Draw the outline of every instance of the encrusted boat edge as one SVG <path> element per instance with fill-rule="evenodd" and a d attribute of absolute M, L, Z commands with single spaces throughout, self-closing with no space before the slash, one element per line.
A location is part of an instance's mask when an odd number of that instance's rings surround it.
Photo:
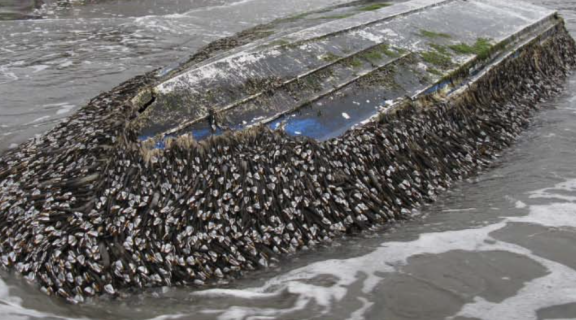
<path fill-rule="evenodd" d="M 164 150 L 140 145 L 137 131 L 129 124 L 138 116 L 140 107 L 130 102 L 136 94 L 153 83 L 152 73 L 131 80 L 97 97 L 68 120 L 46 134 L 5 153 L 0 159 L 0 253 L 2 266 L 23 276 L 47 294 L 60 296 L 73 303 L 82 302 L 87 297 L 106 293 L 116 296 L 145 287 L 172 285 L 201 285 L 239 277 L 244 271 L 268 266 L 287 254 L 328 241 L 341 234 L 359 231 L 409 216 L 411 210 L 423 203 L 432 201 L 455 181 L 471 176 L 489 164 L 525 127 L 539 102 L 559 91 L 567 74 L 576 64 L 576 46 L 562 23 L 549 38 L 529 43 L 516 54 L 508 57 L 454 97 L 427 96 L 380 115 L 378 119 L 325 142 L 291 137 L 281 131 L 260 127 L 213 137 L 199 143 L 186 135 L 168 141 Z"/>

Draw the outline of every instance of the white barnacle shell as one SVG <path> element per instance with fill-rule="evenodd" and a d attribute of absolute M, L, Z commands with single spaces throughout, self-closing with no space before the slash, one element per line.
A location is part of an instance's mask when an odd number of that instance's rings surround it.
<path fill-rule="evenodd" d="M 104 286 L 104 290 L 109 294 L 114 295 L 116 292 L 113 286 L 111 285 L 113 284 L 108 284 Z"/>

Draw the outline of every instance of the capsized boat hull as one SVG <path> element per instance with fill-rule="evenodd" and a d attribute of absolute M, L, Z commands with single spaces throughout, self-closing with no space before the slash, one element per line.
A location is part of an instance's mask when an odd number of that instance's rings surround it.
<path fill-rule="evenodd" d="M 304 112 L 315 107 L 287 108 L 295 105 L 278 98 L 281 116 L 250 128 L 224 128 L 228 113 L 239 108 L 212 110 L 207 138 L 195 139 L 188 134 L 195 124 L 192 113 L 142 141 L 146 128 L 160 128 L 160 123 L 147 127 L 148 115 L 163 108 L 161 93 L 169 96 L 168 84 L 176 86 L 201 66 L 220 60 L 228 53 L 214 49 L 209 56 L 196 56 L 181 66 L 139 76 L 99 96 L 58 127 L 0 156 L 0 264 L 38 285 L 44 293 L 64 298 L 74 304 L 102 294 L 117 296 L 149 287 L 183 285 L 199 287 L 237 278 L 245 272 L 274 264 L 299 250 L 327 243 L 339 235 L 377 228 L 389 222 L 410 217 L 410 212 L 424 202 L 431 202 L 455 181 L 471 176 L 489 164 L 525 128 L 539 101 L 561 90 L 562 81 L 576 64 L 576 46 L 560 19 L 552 14 L 526 26 L 521 33 L 507 33 L 514 40 L 505 45 L 494 42 L 486 52 L 487 43 L 471 35 L 469 44 L 433 48 L 429 61 L 437 61 L 445 50 L 472 52 L 458 67 L 448 67 L 432 81 L 400 81 L 418 74 L 398 72 L 395 84 L 390 84 L 389 70 L 376 77 L 362 77 L 364 70 L 374 70 L 366 63 L 348 62 L 351 68 L 359 67 L 353 76 L 363 78 L 337 88 L 338 95 L 327 94 L 315 100 L 317 107 L 336 108 L 319 102 L 341 99 L 338 94 L 354 96 L 359 91 L 388 94 L 387 85 L 410 95 L 394 100 L 378 114 L 365 114 L 366 123 L 356 119 L 351 106 L 345 110 L 356 127 L 339 134 L 331 130 L 328 135 L 338 137 L 323 140 L 327 133 L 323 127 L 316 140 L 307 137 L 316 124 L 299 133 L 289 131 L 294 119 L 313 119 Z M 416 58 L 418 70 L 429 70 L 419 55 L 399 51 L 390 58 L 385 52 L 373 64 L 385 66 L 407 53 Z M 259 96 L 269 98 L 288 81 L 267 83 L 269 90 Z M 313 115 L 330 125 L 334 109 Z M 437 31 L 428 32 L 426 37 L 450 39 Z M 321 24 L 320 31 L 307 31 L 305 35 L 318 36 L 324 28 Z M 420 15 L 443 7 L 437 6 L 421 10 Z M 415 67 L 409 60 L 396 67 Z M 284 116 L 277 129 L 269 128 Z M 319 87 L 317 96 L 330 87 Z M 245 53 L 246 47 L 230 49 Z M 410 6 L 423 1 L 397 5 Z M 486 4 L 492 1 L 466 1 Z M 305 96 L 307 86 L 299 91 Z"/>
<path fill-rule="evenodd" d="M 191 133 L 198 141 L 231 130 L 240 130 L 259 125 L 266 125 L 274 129 L 281 128 L 292 135 L 302 135 L 321 140 L 333 138 L 396 104 L 401 105 L 405 99 L 416 99 L 442 90 L 444 94 L 473 79 L 476 73 L 495 66 L 500 58 L 516 50 L 524 43 L 545 32 L 560 22 L 554 11 L 528 5 L 490 0 L 459 1 L 449 0 L 415 0 L 370 10 L 362 6 L 343 12 L 323 11 L 323 17 L 333 17 L 327 21 L 314 17 L 323 23 L 294 32 L 272 29 L 270 36 L 200 63 L 188 65 L 185 69 L 161 80 L 146 92 L 149 100 L 152 95 L 154 100 L 142 115 L 141 139 L 171 137 Z M 448 76 L 462 70 L 459 80 Z"/>

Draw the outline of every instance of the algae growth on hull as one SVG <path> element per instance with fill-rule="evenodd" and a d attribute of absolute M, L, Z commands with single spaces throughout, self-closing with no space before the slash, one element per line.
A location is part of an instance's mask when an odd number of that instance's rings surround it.
<path fill-rule="evenodd" d="M 510 7 L 503 7 L 495 1 L 416 0 L 370 10 L 350 6 L 355 14 L 338 21 L 317 22 L 304 29 L 286 33 L 272 32 L 269 36 L 252 43 L 247 43 L 230 52 L 225 52 L 197 65 L 185 64 L 189 68 L 162 79 L 149 91 L 156 96 L 140 118 L 142 140 L 152 139 L 162 146 L 164 138 L 190 134 L 198 141 L 228 131 L 237 131 L 259 125 L 266 125 L 273 129 L 284 127 L 290 135 L 302 135 L 321 140 L 333 138 L 360 123 L 367 121 L 390 104 L 382 101 L 396 102 L 406 97 L 414 98 L 423 92 L 430 94 L 430 88 L 446 89 L 446 81 L 461 75 L 464 80 L 485 68 L 490 68 L 498 56 L 504 55 L 527 39 L 558 22 L 553 11 L 529 6 L 519 12 Z M 387 73 L 386 87 L 361 85 L 375 78 L 384 78 Z M 331 16 L 335 13 L 325 9 L 322 13 Z M 436 21 L 449 21 L 449 24 L 440 24 Z M 351 117 L 341 117 L 344 113 Z M 496 11 L 498 19 L 493 18 Z"/>
<path fill-rule="evenodd" d="M 186 135 L 166 140 L 164 148 L 158 149 L 139 142 L 140 128 L 138 118 L 142 105 L 132 103 L 132 98 L 157 82 L 152 74 L 135 78 L 94 99 L 69 120 L 45 135 L 3 155 L 0 159 L 0 252 L 4 266 L 39 284 L 42 291 L 79 303 L 88 296 L 106 294 L 117 296 L 146 287 L 181 285 L 201 286 L 235 278 L 250 270 L 268 266 L 299 250 L 328 242 L 339 235 L 356 232 L 408 217 L 411 210 L 423 202 L 432 201 L 455 181 L 471 175 L 488 164 L 498 152 L 510 144 L 528 121 L 535 103 L 543 96 L 550 95 L 575 63 L 576 47 L 559 22 L 545 33 L 536 35 L 511 54 L 502 56 L 496 65 L 487 69 L 464 91 L 456 91 L 450 96 L 426 96 L 381 114 L 377 120 L 323 142 L 305 137 L 293 137 L 285 132 L 261 126 L 238 132 L 229 132 L 198 142 Z M 378 78 L 366 79 L 370 83 L 379 83 Z"/>

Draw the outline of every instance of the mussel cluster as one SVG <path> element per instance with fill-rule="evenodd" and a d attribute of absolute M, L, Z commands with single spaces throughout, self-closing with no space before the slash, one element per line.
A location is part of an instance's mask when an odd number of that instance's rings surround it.
<path fill-rule="evenodd" d="M 326 242 L 343 234 L 356 232 L 408 217 L 415 206 L 432 201 L 455 181 L 468 177 L 486 167 L 527 125 L 539 102 L 558 92 L 569 70 L 576 65 L 576 46 L 562 25 L 545 41 L 532 43 L 491 70 L 463 93 L 445 100 L 430 99 L 409 103 L 394 113 L 382 114 L 378 120 L 349 131 L 339 138 L 321 142 L 262 127 L 221 135 L 199 143 L 187 136 L 167 141 L 165 149 L 148 148 L 138 141 L 138 132 L 132 124 L 139 111 L 129 102 L 139 89 L 154 82 L 151 76 L 137 77 L 94 99 L 71 118 L 46 134 L 4 154 L 0 159 L 0 264 L 36 284 L 47 294 L 60 296 L 73 303 L 82 302 L 88 296 L 104 294 L 114 295 L 154 286 L 193 285 L 199 286 L 237 277 L 245 271 L 265 267 L 287 255 Z"/>

